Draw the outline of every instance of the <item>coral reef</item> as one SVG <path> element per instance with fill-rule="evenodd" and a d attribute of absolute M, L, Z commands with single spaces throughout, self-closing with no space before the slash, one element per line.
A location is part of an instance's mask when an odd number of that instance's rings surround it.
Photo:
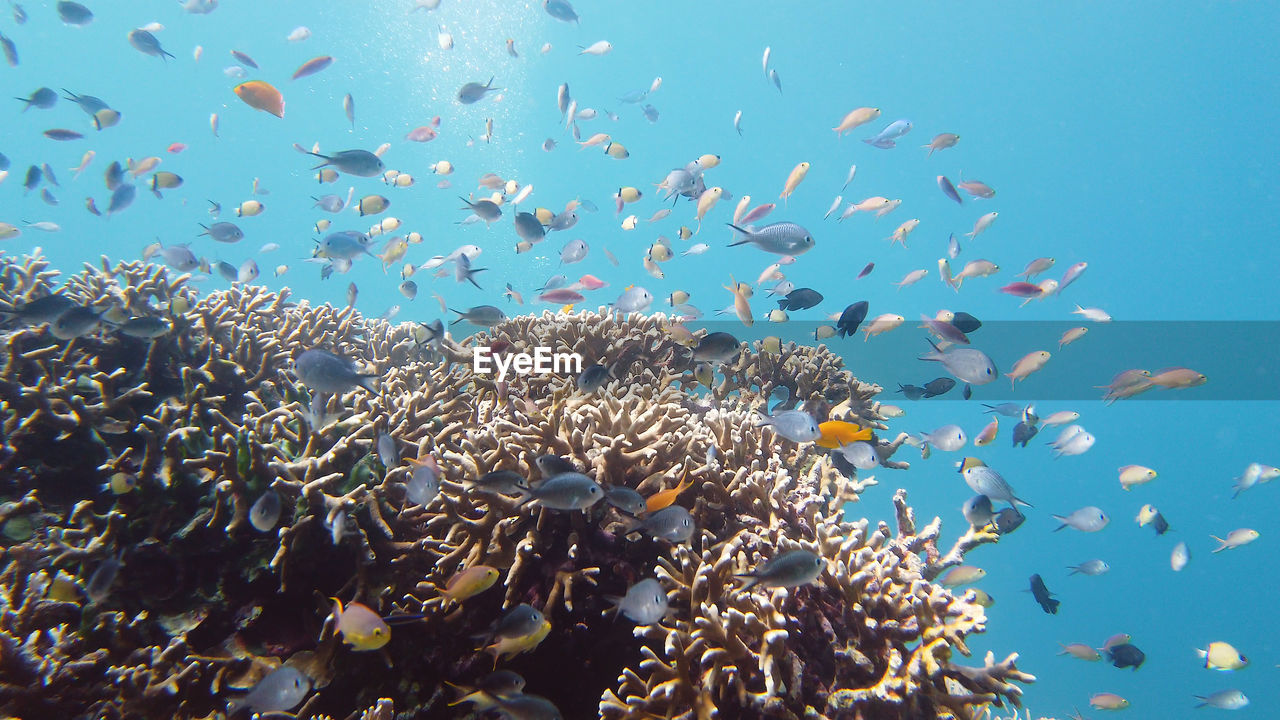
<path fill-rule="evenodd" d="M 688 352 L 668 333 L 664 318 L 584 313 L 516 317 L 463 341 L 433 337 L 419 325 L 365 320 L 353 309 L 289 302 L 289 295 L 241 285 L 200 298 L 185 277 L 139 262 L 112 265 L 106 260 L 73 276 L 58 293 L 103 315 L 104 327 L 64 341 L 46 325 L 7 320 L 0 369 L 0 522 L 6 543 L 0 589 L 0 711 L 23 717 L 216 717 L 271 671 L 287 664 L 312 683 L 296 717 L 390 719 L 395 706 L 417 718 L 457 717 L 449 684 L 471 684 L 497 666 L 515 671 L 570 718 L 978 718 L 993 706 L 1020 705 L 1020 684 L 1035 681 L 1008 659 L 971 665 L 953 663 L 987 622 L 981 606 L 930 581 L 994 534 L 970 530 L 943 551 L 938 518 L 919 529 L 902 490 L 892 497 L 897 526 L 845 519 L 845 507 L 877 481 L 843 475 L 826 449 L 784 440 L 752 419 L 779 385 L 820 420 L 837 418 L 884 430 L 874 399 L 880 388 L 858 381 L 827 349 L 789 345 L 774 354 L 745 346 L 710 389 L 699 389 Z M 557 511 L 518 495 L 479 491 L 472 483 L 490 471 L 509 470 L 537 484 L 543 455 L 559 455 L 606 488 L 633 488 L 646 497 L 675 489 L 697 528 L 688 542 L 672 543 L 635 528 L 639 522 L 601 501 L 584 511 Z M 600 391 L 582 392 L 571 374 L 517 375 L 504 380 L 474 372 L 471 352 L 480 345 L 502 354 L 546 346 L 611 366 L 613 375 Z M 291 373 L 292 358 L 311 347 L 331 351 L 376 377 L 376 392 L 312 393 Z M 798 547 L 813 552 L 826 564 L 816 582 L 790 589 L 744 588 L 733 576 Z M 395 621 L 386 647 L 361 652 L 348 645 L 329 617 L 331 597 L 362 604 Z M 40 258 L 0 259 L 0 310 L 14 310 L 56 290 L 56 277 Z M 672 611 L 657 623 L 638 627 L 614 615 L 607 597 L 648 576 L 659 579 Z M 551 629 L 525 643 L 493 642 L 492 626 L 503 612 L 524 602 L 542 611 Z M 499 585 L 456 602 L 441 602 L 441 591 L 463 568 L 495 567 Z M 172 327 L 144 339 L 112 329 L 131 318 L 164 318 Z M 255 516 L 255 503 L 272 492 L 280 499 L 280 518 Z M 420 502 L 422 472 L 435 476 L 440 488 Z M 903 438 L 879 445 L 886 467 L 904 466 L 889 459 Z"/>

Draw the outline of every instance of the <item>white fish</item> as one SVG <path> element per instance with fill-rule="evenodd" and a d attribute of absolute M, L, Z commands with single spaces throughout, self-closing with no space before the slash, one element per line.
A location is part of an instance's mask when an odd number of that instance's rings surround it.
<path fill-rule="evenodd" d="M 649 578 L 632 585 L 623 597 L 606 596 L 607 600 L 617 606 L 617 610 L 638 625 L 649 625 L 660 621 L 667 613 L 669 608 L 668 599 L 665 591 L 656 579 Z"/>
<path fill-rule="evenodd" d="M 968 439 L 962 428 L 957 425 L 951 424 L 940 427 L 931 433 L 922 433 L 918 436 L 924 443 L 943 451 L 952 452 L 964 447 Z"/>
<path fill-rule="evenodd" d="M 613 49 L 613 45 L 609 42 L 605 40 L 600 40 L 586 47 L 578 46 L 581 48 L 580 55 L 587 54 L 601 56 L 608 53 Z"/>
<path fill-rule="evenodd" d="M 711 248 L 707 243 L 699 243 L 692 246 L 686 251 L 682 252 L 682 256 L 693 255 L 699 255 L 704 253 Z"/>
<path fill-rule="evenodd" d="M 905 287 L 915 284 L 928 275 L 928 269 L 918 269 L 907 273 L 900 282 L 894 284 L 898 286 L 899 290 Z"/>
<path fill-rule="evenodd" d="M 1098 322 L 1112 322 L 1112 317 L 1108 313 L 1100 308 L 1084 308 L 1077 304 L 1071 314 L 1077 314 L 1091 321 Z"/>
<path fill-rule="evenodd" d="M 299 26 L 290 32 L 286 38 L 288 42 L 295 43 L 303 41 L 307 39 L 311 36 L 311 31 L 305 26 Z"/>
<path fill-rule="evenodd" d="M 850 166 L 846 179 L 842 187 L 842 192 L 846 189 L 849 183 L 854 179 L 857 169 L 856 164 Z"/>
<path fill-rule="evenodd" d="M 768 46 L 764 49 L 762 61 L 762 69 L 766 78 L 768 78 L 768 67 L 771 54 L 771 47 Z"/>
<path fill-rule="evenodd" d="M 741 136 L 743 132 L 741 125 L 742 115 L 742 110 L 737 110 L 734 116 L 733 122 L 733 126 L 737 133 Z"/>
<path fill-rule="evenodd" d="M 452 34 L 446 31 L 445 25 L 441 25 L 437 38 L 439 46 L 441 50 L 449 50 L 453 48 L 454 44 L 454 40 Z"/>
<path fill-rule="evenodd" d="M 977 236 L 989 228 L 998 216 L 998 212 L 990 212 L 980 217 L 975 223 L 973 230 L 965 235 L 971 239 L 976 239 Z"/>
<path fill-rule="evenodd" d="M 843 199 L 841 195 L 837 195 L 834 199 L 831 205 L 828 210 L 824 215 L 824 219 L 827 219 L 839 206 L 842 203 Z"/>
<path fill-rule="evenodd" d="M 1093 506 L 1086 506 L 1073 512 L 1067 516 L 1055 515 L 1051 516 L 1063 523 L 1055 531 L 1070 527 L 1083 532 L 1096 532 L 1101 530 L 1109 524 L 1109 518 L 1100 508 Z"/>
<path fill-rule="evenodd" d="M 862 441 L 858 441 L 841 446 L 838 451 L 856 468 L 862 470 L 871 469 L 879 465 L 879 458 L 873 446 L 869 443 Z"/>
<path fill-rule="evenodd" d="M 1178 572 L 1184 569 L 1190 560 L 1190 552 L 1185 542 L 1179 542 L 1172 550 L 1170 558 L 1170 564 L 1173 571 Z"/>
<path fill-rule="evenodd" d="M 49 221 L 40 221 L 33 223 L 26 223 L 26 227 L 45 232 L 57 232 L 61 230 L 61 227 L 56 223 Z"/>

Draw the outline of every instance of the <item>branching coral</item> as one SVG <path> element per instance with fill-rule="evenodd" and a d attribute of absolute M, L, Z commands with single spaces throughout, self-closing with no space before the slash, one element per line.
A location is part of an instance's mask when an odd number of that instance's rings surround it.
<path fill-rule="evenodd" d="M 75 275 L 60 292 L 115 317 L 164 316 L 173 329 L 149 342 L 110 330 L 61 341 L 44 326 L 10 325 L 0 375 L 4 441 L 1 522 L 33 530 L 7 548 L 0 607 L 0 708 L 19 714 L 208 717 L 283 662 L 305 673 L 313 689 L 297 711 L 301 717 L 390 717 L 390 700 L 422 717 L 452 717 L 446 682 L 468 683 L 498 665 L 522 672 L 531 691 L 553 699 L 566 717 L 976 717 L 991 704 L 1019 703 L 1020 683 L 1033 681 L 1009 659 L 976 667 L 951 662 L 986 621 L 982 608 L 930 581 L 994 535 L 971 530 L 942 552 L 939 519 L 918 530 L 904 493 L 893 496 L 898 527 L 844 519 L 844 507 L 877 481 L 845 475 L 823 448 L 784 440 L 752 419 L 776 387 L 787 386 L 796 404 L 828 417 L 885 430 L 873 399 L 880 388 L 856 380 L 827 349 L 789 345 L 772 354 L 745 346 L 710 390 L 699 394 L 690 353 L 673 339 L 662 318 L 584 313 L 517 317 L 463 341 L 433 339 L 416 325 L 364 320 L 354 309 L 289 303 L 287 294 L 240 286 L 199 299 L 185 279 L 149 265 L 104 263 Z M 512 471 L 536 485 L 543 455 L 559 455 L 606 488 L 632 488 L 649 497 L 676 487 L 698 530 L 687 543 L 669 544 L 603 501 L 583 511 L 556 511 L 514 493 L 485 492 L 472 483 L 490 471 Z M 494 352 L 572 351 L 611 368 L 610 380 L 594 394 L 579 390 L 573 372 L 498 377 L 477 373 L 470 358 L 481 345 Z M 334 396 L 308 391 L 290 371 L 293 358 L 311 347 L 337 353 L 378 378 L 376 393 L 360 389 Z M 325 621 L 331 595 L 401 617 L 390 643 L 378 652 L 352 652 Z M 787 589 L 745 588 L 735 577 L 792 548 L 820 556 L 825 569 L 814 583 Z M 673 609 L 660 623 L 630 629 L 605 600 L 647 576 L 660 579 Z M 10 307 L 55 291 L 54 277 L 39 259 L 0 260 L 0 305 Z M 483 653 L 498 617 L 521 602 L 537 607 L 551 624 L 546 636 Z M 439 597 L 460 569 L 496 568 L 500 586 L 448 604 Z M 270 492 L 281 500 L 280 518 L 254 516 L 253 505 Z M 97 570 L 119 560 L 119 577 L 103 581 Z M 884 462 L 900 446 L 900 439 L 879 445 Z M 107 482 L 117 475 L 134 479 L 136 488 Z"/>

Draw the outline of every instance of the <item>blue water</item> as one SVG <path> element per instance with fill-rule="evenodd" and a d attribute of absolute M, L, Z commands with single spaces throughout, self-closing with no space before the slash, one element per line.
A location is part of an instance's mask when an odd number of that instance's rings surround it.
<path fill-rule="evenodd" d="M 1124 695 L 1138 718 L 1190 717 L 1193 695 L 1238 686 L 1253 701 L 1238 717 L 1271 717 L 1278 704 L 1274 555 L 1278 487 L 1261 484 L 1232 501 L 1230 484 L 1249 462 L 1280 464 L 1277 403 L 1222 399 L 1217 384 L 1274 390 L 1275 381 L 1192 339 L 1144 342 L 1132 363 L 1105 350 L 1124 333 L 1069 315 L 1074 303 L 1104 308 L 1119 321 L 1206 320 L 1234 332 L 1231 321 L 1276 320 L 1274 214 L 1280 174 L 1273 36 L 1280 8 L 1268 3 L 973 4 L 579 2 L 580 26 L 555 22 L 535 3 L 445 0 L 438 11 L 407 14 L 410 2 L 320 3 L 284 0 L 267 4 L 227 3 L 209 16 L 186 15 L 177 3 L 94 3 L 95 21 L 85 29 L 62 26 L 49 3 L 26 2 L 27 24 L 0 18 L 0 29 L 19 45 L 20 67 L 0 67 L 6 95 L 25 95 L 41 84 L 99 96 L 125 114 L 119 126 L 98 133 L 68 101 L 46 110 L 0 112 L 0 150 L 14 163 L 0 191 L 0 221 L 57 221 L 56 235 L 30 230 L 0 247 L 12 255 L 39 247 L 66 273 L 101 255 L 133 259 L 156 238 L 235 264 L 256 256 L 266 285 L 318 302 L 345 303 L 347 283 L 359 285 L 358 308 L 371 317 L 399 303 L 401 321 L 441 317 L 433 291 L 454 307 L 505 302 L 497 293 L 509 281 L 531 301 L 536 287 L 558 270 L 558 250 L 571 237 L 586 238 L 593 251 L 566 274 L 592 273 L 611 283 L 586 304 L 606 303 L 633 282 L 661 297 L 683 288 L 706 314 L 729 304 L 728 275 L 751 281 L 775 258 L 752 248 L 724 248 L 738 196 L 772 203 L 798 161 L 813 165 L 794 197 L 769 219 L 801 222 L 817 237 L 817 248 L 785 270 L 789 279 L 827 295 L 820 307 L 792 315 L 806 330 L 855 299 L 913 319 L 945 307 L 996 321 L 1028 321 L 1025 344 L 992 352 L 1002 371 L 1032 349 L 1054 352 L 1049 368 L 1019 386 L 1018 399 L 1040 402 L 1041 415 L 1072 408 L 1099 441 L 1086 455 L 1052 460 L 1040 437 L 1028 449 L 1010 449 L 1008 421 L 994 446 L 975 451 L 1035 506 L 1022 530 L 967 557 L 989 573 L 980 586 L 996 597 L 987 633 L 969 643 L 975 654 L 1020 652 L 1019 667 L 1038 676 L 1024 697 L 1035 714 L 1063 716 L 1101 690 Z M 395 291 L 400 278 L 371 258 L 323 283 L 312 264 L 313 194 L 347 192 L 391 197 L 391 214 L 426 237 L 407 257 L 418 264 L 467 242 L 482 246 L 483 290 L 418 273 L 421 294 L 412 303 Z M 536 186 L 527 204 L 559 209 L 578 196 L 599 206 L 568 233 L 554 234 L 532 253 L 517 256 L 508 224 L 462 226 L 459 199 L 485 171 Z M 654 237 L 694 223 L 688 202 L 655 227 L 642 222 L 660 207 L 652 183 L 705 152 L 723 156 L 706 178 L 735 195 L 715 208 L 695 241 L 714 246 L 706 255 L 667 262 L 663 281 L 644 274 L 639 261 Z M 948 540 L 964 527 L 958 509 L 969 493 L 950 465 L 973 448 L 921 461 L 906 448 L 909 472 L 882 471 L 853 512 L 888 519 L 893 487 L 906 487 L 921 519 L 942 515 Z M 155 155 L 186 181 L 159 201 L 143 190 L 131 208 L 107 221 L 82 210 L 86 195 L 107 206 L 101 173 L 110 160 Z M 375 177 L 320 186 L 292 143 L 335 150 L 393 144 L 383 160 L 418 180 L 412 189 L 387 188 Z M 1165 368 L 1213 361 L 1207 386 L 1102 406 L 1093 388 L 1127 367 Z M 892 430 L 920 431 L 956 421 L 974 436 L 986 421 L 978 402 L 1000 402 L 1007 392 L 1003 381 L 976 390 L 974 401 L 896 402 L 909 412 Z M 1036 256 L 1057 257 L 1051 276 L 1087 260 L 1087 274 L 1061 296 L 1025 306 L 996 290 Z M 952 266 L 983 256 L 1002 266 L 995 277 L 967 281 L 959 296 L 937 280 L 948 233 L 968 233 L 977 217 L 993 209 L 1001 216 Z M 603 111 L 581 133 L 608 132 L 632 152 L 626 161 L 574 147 L 555 106 L 556 87 L 565 81 L 581 106 Z M 284 120 L 253 110 L 231 93 L 231 48 L 250 54 L 287 100 Z M 237 220 L 248 237 L 233 247 L 196 237 L 210 198 L 230 209 L 249 198 L 254 177 L 269 191 L 262 216 Z M 1149 660 L 1138 672 L 1056 656 L 1059 643 L 1101 641 L 1127 631 Z M 878 195 L 905 200 L 890 217 L 821 218 L 854 162 L 859 168 L 844 201 Z M 1231 642 L 1253 660 L 1243 671 L 1223 675 L 1200 668 L 1193 650 L 1217 639 Z M 934 176 L 962 174 L 996 187 L 996 198 L 956 205 L 937 192 Z M 1051 517 L 1096 504 L 1113 518 L 1101 533 L 1055 532 Z M 21 191 L 24 168 L 44 161 L 58 171 L 57 208 Z M 130 48 L 125 33 L 154 20 L 166 26 L 156 36 L 176 58 L 164 63 Z M 609 196 L 623 184 L 642 188 L 637 231 L 622 232 Z M 858 141 L 899 117 L 916 124 L 895 150 L 877 150 Z M 882 118 L 838 140 L 830 130 L 850 108 L 881 106 Z M 1062 352 L 1036 321 L 1090 325 L 1091 334 Z M 1058 616 L 1045 615 L 1023 591 L 1036 571 L 1063 602 Z M 1213 556 L 1210 537 L 1246 525 L 1262 532 L 1252 545 Z M 616 97 L 648 86 L 656 75 L 663 85 L 646 100 L 662 113 L 654 125 Z M 493 77 L 503 93 L 466 108 L 453 99 L 460 85 Z M 1161 474 L 1153 483 L 1123 493 L 1115 469 L 1126 464 L 1149 465 Z M 1235 344 L 1265 357 L 1276 345 L 1264 326 L 1240 326 Z M 1158 506 L 1174 529 L 1162 538 L 1132 520 L 1144 502 Z M 291 71 L 310 57 L 328 54 L 337 62 L 319 75 L 290 82 Z M 1066 565 L 1098 557 L 1112 564 L 1108 575 L 1067 577 Z M 440 138 L 421 145 L 403 141 L 403 134 L 439 115 Z M 940 131 L 960 133 L 960 144 L 928 158 L 919 147 Z M 912 216 L 922 221 L 904 251 L 883 239 Z M 1169 570 L 1168 552 L 1179 539 L 1191 547 L 1192 563 L 1180 574 Z M 912 358 L 902 355 L 902 373 L 923 382 L 943 373 Z M 438 189 L 428 166 L 443 159 L 457 166 L 450 189 Z M 831 342 L 859 376 L 860 339 Z M 86 139 L 60 144 L 39 134 L 52 126 L 78 129 Z M 605 38 L 616 48 L 604 57 L 578 56 L 576 47 Z M 784 86 L 780 95 L 760 69 L 765 45 Z M 930 272 L 918 285 L 898 291 L 892 284 L 917 267 Z M 344 212 L 333 228 L 365 230 L 372 221 Z M 88 148 L 98 156 L 77 181 L 69 171 Z M 340 98 L 355 97 L 356 127 L 347 125 Z M 302 44 L 284 41 L 298 24 L 314 33 Z M 440 51 L 435 38 L 443 23 L 456 47 Z M 494 119 L 493 143 L 480 141 L 486 118 Z M 863 281 L 852 278 L 870 260 L 877 269 Z M 912 323 L 894 333 L 924 341 Z M 220 116 L 220 137 L 209 131 L 210 113 Z M 615 269 L 602 255 L 606 247 L 623 263 Z M 743 137 L 731 126 L 741 109 Z M 283 249 L 258 256 L 267 241 Z"/>

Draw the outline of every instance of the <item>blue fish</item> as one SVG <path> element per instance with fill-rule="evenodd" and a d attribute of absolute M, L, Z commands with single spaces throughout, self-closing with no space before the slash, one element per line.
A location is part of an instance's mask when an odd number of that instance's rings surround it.
<path fill-rule="evenodd" d="M 895 146 L 894 140 L 901 137 L 913 129 L 913 124 L 910 120 L 901 119 L 895 121 L 887 126 L 879 133 L 872 138 L 864 139 L 864 142 L 883 149 L 888 149 Z"/>

